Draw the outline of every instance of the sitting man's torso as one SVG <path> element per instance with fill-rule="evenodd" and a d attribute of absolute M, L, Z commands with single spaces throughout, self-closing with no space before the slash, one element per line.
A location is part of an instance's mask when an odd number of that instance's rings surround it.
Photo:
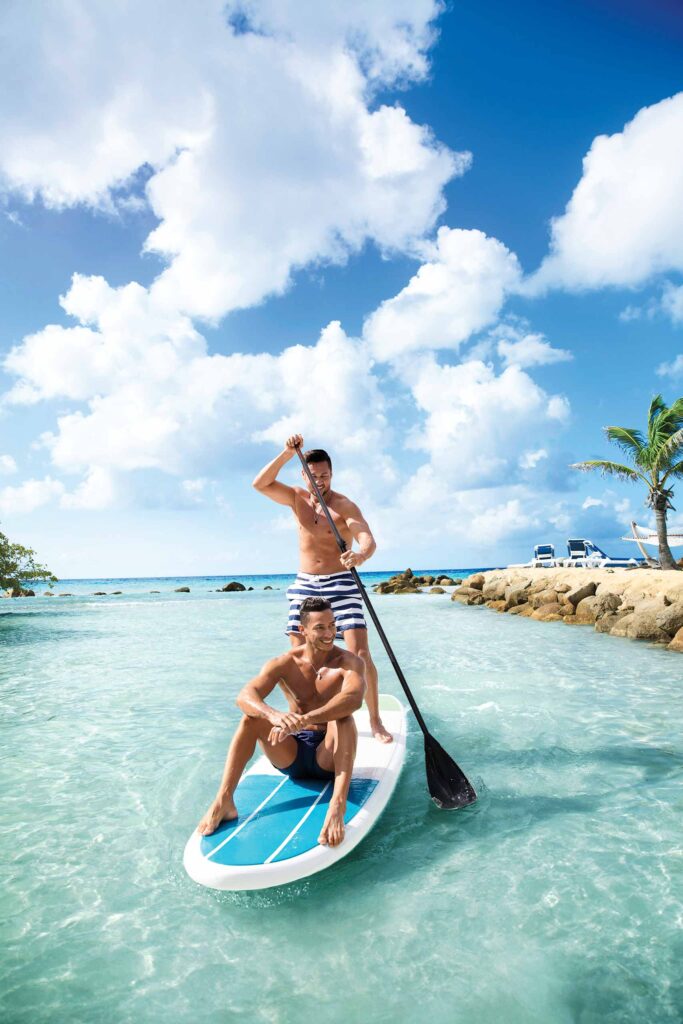
<path fill-rule="evenodd" d="M 333 646 L 323 666 L 316 669 L 307 658 L 305 647 L 301 646 L 293 649 L 283 657 L 282 674 L 279 684 L 286 697 L 291 711 L 297 714 L 312 715 L 316 709 L 324 705 L 341 690 L 347 671 L 365 672 L 362 660 L 349 652 Z M 326 730 L 326 722 L 312 725 L 314 729 Z"/>

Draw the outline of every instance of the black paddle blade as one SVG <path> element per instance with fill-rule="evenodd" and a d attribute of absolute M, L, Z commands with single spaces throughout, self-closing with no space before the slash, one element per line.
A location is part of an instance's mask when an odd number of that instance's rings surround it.
<path fill-rule="evenodd" d="M 464 807 L 476 801 L 477 797 L 475 790 L 462 771 L 450 756 L 430 734 L 425 734 L 424 744 L 428 787 L 431 796 L 436 805 L 442 809 L 455 809 Z"/>

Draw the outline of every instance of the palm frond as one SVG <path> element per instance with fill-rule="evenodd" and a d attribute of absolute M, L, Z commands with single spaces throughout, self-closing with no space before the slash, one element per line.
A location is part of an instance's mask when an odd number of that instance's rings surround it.
<path fill-rule="evenodd" d="M 651 424 L 652 420 L 667 408 L 665 403 L 661 394 L 657 394 L 652 399 L 648 411 L 647 421 L 649 426 Z"/>
<path fill-rule="evenodd" d="M 670 467 L 662 478 L 661 483 L 663 485 L 669 477 L 683 477 L 683 460 L 682 460 L 671 465 Z"/>
<path fill-rule="evenodd" d="M 670 414 L 675 418 L 679 427 L 683 425 L 683 397 L 680 397 L 673 402 L 669 409 Z"/>
<path fill-rule="evenodd" d="M 683 429 L 679 429 L 663 440 L 658 449 L 652 453 L 653 457 L 653 468 L 660 472 L 668 470 L 670 464 L 677 458 L 683 446 Z"/>
<path fill-rule="evenodd" d="M 660 450 L 670 437 L 683 427 L 681 416 L 683 409 L 679 408 L 679 400 L 671 407 L 667 407 L 660 396 L 656 396 L 651 404 L 648 422 L 648 446 L 650 450 L 642 464 L 648 463 L 649 468 L 656 468 L 660 462 L 659 454 Z"/>
<path fill-rule="evenodd" d="M 645 445 L 645 441 L 641 432 L 634 428 L 627 428 L 616 426 L 609 426 L 605 428 L 605 433 L 609 441 L 616 443 L 622 450 L 633 455 L 637 461 Z"/>
<path fill-rule="evenodd" d="M 645 481 L 650 486 L 649 481 L 635 470 L 627 466 L 606 460 L 589 460 L 581 463 L 572 464 L 570 468 L 576 469 L 580 471 L 590 471 L 595 470 L 599 471 L 604 475 L 614 475 L 624 479 L 634 480 L 641 479 Z"/>

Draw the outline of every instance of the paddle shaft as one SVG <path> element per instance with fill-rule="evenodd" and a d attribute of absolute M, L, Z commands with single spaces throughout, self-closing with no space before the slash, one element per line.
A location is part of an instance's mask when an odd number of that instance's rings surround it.
<path fill-rule="evenodd" d="M 351 572 L 397 676 L 417 721 L 425 737 L 431 738 L 422 715 L 409 687 L 407 682 L 364 586 L 355 567 L 351 567 Z M 296 450 L 305 473 L 313 489 L 317 499 L 326 517 L 341 552 L 346 552 L 348 547 L 332 518 L 326 503 L 315 481 L 299 447 Z"/>

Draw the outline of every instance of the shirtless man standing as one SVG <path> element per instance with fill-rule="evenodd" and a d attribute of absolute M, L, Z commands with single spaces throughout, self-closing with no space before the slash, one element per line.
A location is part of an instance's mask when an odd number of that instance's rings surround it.
<path fill-rule="evenodd" d="M 299 529 L 300 569 L 294 584 L 286 591 L 291 606 L 286 630 L 294 647 L 304 642 L 299 629 L 299 610 L 302 600 L 308 596 L 320 596 L 330 601 L 337 623 L 337 639 L 343 639 L 350 651 L 362 658 L 365 665 L 366 695 L 372 733 L 377 740 L 387 743 L 392 741 L 392 736 L 383 725 L 379 713 L 378 674 L 369 652 L 367 627 L 363 614 L 362 597 L 349 569 L 362 565 L 375 552 L 376 545 L 370 529 L 359 508 L 347 497 L 331 489 L 332 467 L 329 455 L 322 448 L 304 452 L 304 458 L 348 550 L 341 554 L 326 518 L 304 473 L 305 488 L 288 486 L 276 479 L 280 469 L 295 456 L 296 449 L 303 446 L 303 437 L 297 433 L 289 438 L 283 451 L 258 474 L 253 483 L 254 488 L 276 502 L 292 508 Z M 350 550 L 354 539 L 358 542 L 359 551 Z"/>
<path fill-rule="evenodd" d="M 303 602 L 300 611 L 302 644 L 267 662 L 259 674 L 240 691 L 236 701 L 244 715 L 231 742 L 217 796 L 198 825 L 199 834 L 207 835 L 213 833 L 221 822 L 239 817 L 233 795 L 243 771 L 254 752 L 257 741 L 272 764 L 290 777 L 335 780 L 327 813 L 318 841 L 324 845 L 337 846 L 344 838 L 344 816 L 356 749 L 357 735 L 352 713 L 361 706 L 364 692 L 363 663 L 357 656 L 334 645 L 336 626 L 330 603 L 320 598 L 309 598 Z M 278 684 L 289 703 L 289 712 L 279 712 L 264 701 Z"/>

